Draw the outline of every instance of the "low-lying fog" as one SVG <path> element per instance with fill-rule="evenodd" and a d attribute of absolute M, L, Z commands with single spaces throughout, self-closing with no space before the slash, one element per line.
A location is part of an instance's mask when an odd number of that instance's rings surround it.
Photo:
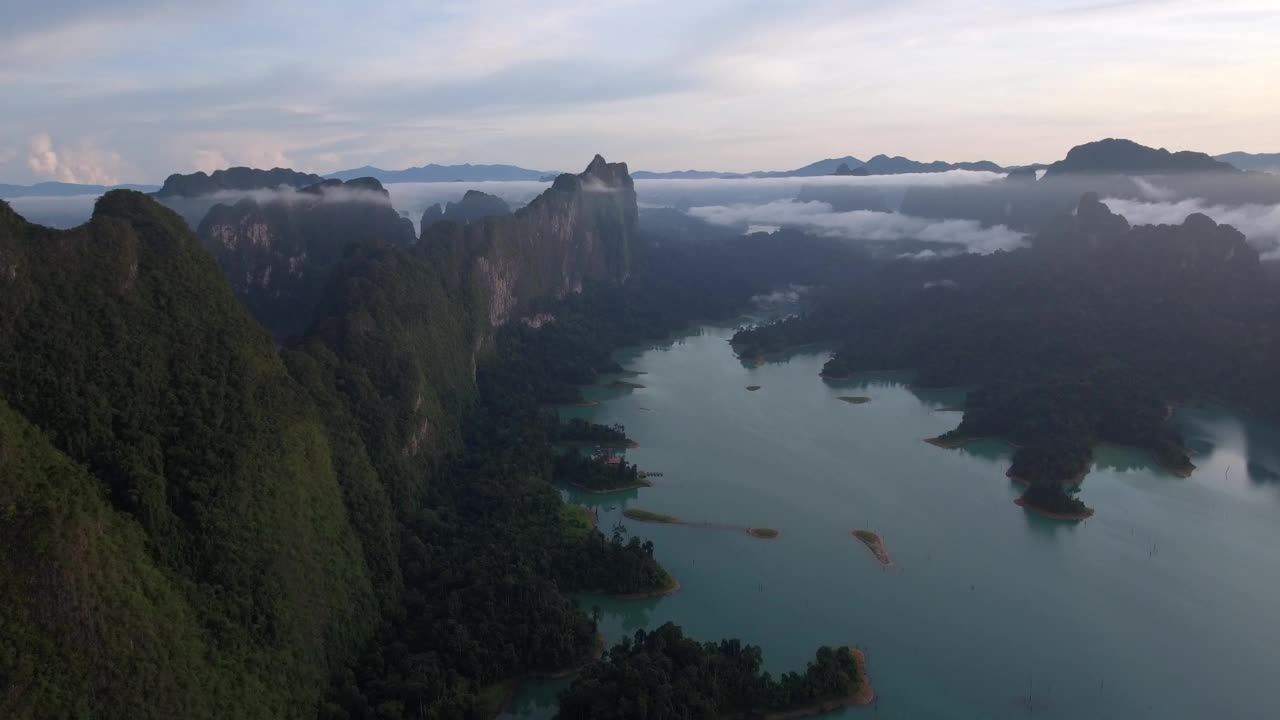
<path fill-rule="evenodd" d="M 956 252 L 988 253 L 1021 245 L 1027 238 L 1028 228 L 947 216 L 928 218 L 899 213 L 906 195 L 915 187 L 935 197 L 951 197 L 961 203 L 975 191 L 985 195 L 1001 193 L 1005 177 L 996 173 L 953 171 L 941 173 L 852 177 L 836 176 L 772 178 L 637 180 L 635 184 L 641 208 L 673 208 L 695 218 L 741 232 L 789 227 L 824 235 L 877 242 L 907 239 L 954 246 Z M 1269 261 L 1280 259 L 1280 204 L 1212 202 L 1201 198 L 1180 199 L 1165 187 L 1139 179 L 1133 179 L 1140 191 L 1134 198 L 1108 197 L 1103 201 L 1134 224 L 1179 223 L 1189 214 L 1198 212 L 1241 230 Z M 515 209 L 524 205 L 549 187 L 549 183 L 536 181 L 495 181 L 483 182 L 399 183 L 385 185 L 394 208 L 417 225 L 427 206 L 460 200 L 467 190 L 477 190 L 500 197 Z M 32 222 L 62 228 L 77 226 L 90 217 L 96 195 L 61 197 L 24 197 L 8 200 L 15 210 Z M 301 196 L 290 190 L 224 193 L 200 199 L 166 199 L 194 226 L 214 202 L 233 203 L 243 198 L 292 200 Z M 841 206 L 840 197 L 857 198 L 854 207 Z M 335 195 L 327 199 L 347 199 L 346 195 Z M 917 257 L 931 257 L 938 253 L 928 252 Z"/>

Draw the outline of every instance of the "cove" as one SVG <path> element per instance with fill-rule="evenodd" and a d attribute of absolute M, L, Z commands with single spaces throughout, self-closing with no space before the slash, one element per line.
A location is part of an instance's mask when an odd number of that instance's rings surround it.
<path fill-rule="evenodd" d="M 624 424 L 639 446 L 626 454 L 644 470 L 663 472 L 652 487 L 611 495 L 568 492 L 571 500 L 597 509 L 606 534 L 616 522 L 656 543 L 658 559 L 683 585 L 677 595 L 635 602 L 583 596 L 581 604 L 603 610 L 601 629 L 611 644 L 630 632 L 672 620 L 699 641 L 733 637 L 762 646 L 768 671 L 800 670 L 818 645 L 854 644 L 866 650 L 879 704 L 834 715 L 896 718 L 1269 717 L 1275 713 L 1265 692 L 1280 661 L 1280 624 L 1273 620 L 1280 586 L 1280 433 L 1217 407 L 1181 410 L 1176 418 L 1195 454 L 1196 471 L 1185 480 L 1153 466 L 1139 450 L 1099 447 L 1081 496 L 1098 513 L 1080 524 L 1047 520 L 1012 505 L 1020 490 L 1005 477 L 1010 452 L 1001 442 L 983 442 L 948 451 L 921 442 L 958 425 L 962 391 L 912 391 L 902 375 L 871 375 L 835 385 L 818 378 L 826 353 L 810 353 L 753 368 L 743 367 L 729 348 L 730 328 L 705 327 L 665 349 L 632 350 L 617 357 L 624 367 L 644 373 L 642 389 L 592 388 L 597 406 L 565 409 L 562 414 Z M 700 522 L 779 529 L 776 541 L 700 527 L 632 522 L 620 515 L 628 506 Z M 568 680 L 524 685 L 504 718 L 552 718 L 555 694 Z M 849 531 L 871 529 L 883 537 L 894 564 L 885 569 Z M 842 402 L 841 396 L 870 397 L 864 405 Z"/>

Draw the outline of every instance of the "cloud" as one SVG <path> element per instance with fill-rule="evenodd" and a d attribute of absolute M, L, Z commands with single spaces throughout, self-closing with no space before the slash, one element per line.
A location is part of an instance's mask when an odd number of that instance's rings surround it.
<path fill-rule="evenodd" d="M 1173 201 L 1178 195 L 1177 191 L 1172 189 L 1159 186 L 1141 177 L 1134 176 L 1132 179 L 1139 191 L 1147 200 L 1161 202 Z"/>
<path fill-rule="evenodd" d="M 684 209 L 696 206 L 746 204 L 761 204 L 776 200 L 791 200 L 805 187 L 841 187 L 878 191 L 889 207 L 897 207 L 909 187 L 936 187 L 985 184 L 1004 180 L 1004 174 L 957 170 L 948 172 L 866 176 L 832 176 L 756 178 L 636 180 L 635 184 L 639 200 L 646 205 L 672 207 Z"/>
<path fill-rule="evenodd" d="M 231 165 L 224 154 L 215 150 L 201 149 L 195 151 L 192 162 L 192 166 L 197 170 L 202 172 L 211 173 L 216 170 L 230 167 Z"/>
<path fill-rule="evenodd" d="M 821 202 L 775 201 L 758 205 L 707 206 L 690 208 L 687 214 L 715 224 L 730 226 L 757 225 L 774 225 L 794 227 L 824 235 L 862 241 L 884 241 L 915 240 L 956 245 L 971 253 L 984 254 L 1021 247 L 1025 236 L 1002 225 L 984 228 L 976 221 L 954 219 L 937 221 L 894 213 L 865 211 L 835 212 L 829 204 Z"/>
<path fill-rule="evenodd" d="M 108 185 L 119 184 L 117 172 L 123 160 L 117 153 L 97 148 L 90 140 L 83 139 L 78 147 L 57 149 L 48 133 L 41 132 L 32 137 L 29 144 L 28 166 L 36 177 L 71 183 Z"/>
<path fill-rule="evenodd" d="M 690 168 L 745 171 L 794 167 L 831 155 L 901 154 L 924 160 L 988 159 L 1012 164 L 1052 160 L 1080 141 L 1113 135 L 1140 135 L 1148 144 L 1213 151 L 1258 148 L 1273 140 L 1280 95 L 1268 92 L 1280 54 L 1280 15 L 1273 0 L 1122 2 L 1067 0 L 1053 3 L 994 0 L 976 6 L 938 0 L 857 3 L 817 0 L 776 3 L 566 0 L 485 2 L 388 0 L 371 8 L 349 3 L 142 0 L 13 2 L 0 28 L 0 95 L 21 99 L 6 107 L 0 143 L 21 147 L 37 131 L 68 139 L 111 130 L 111 144 L 139 173 L 126 179 L 153 182 L 191 166 L 194 149 L 210 149 L 237 163 L 243 146 L 267 135 L 298 169 L 323 172 L 369 164 L 397 167 L 435 162 L 508 162 L 531 167 L 571 167 L 597 151 L 651 170 Z M 29 182 L 25 163 L 13 163 L 0 181 Z M 224 133 L 218 143 L 199 142 L 201 134 Z M 313 62 L 339 55 L 342 63 Z"/>
<path fill-rule="evenodd" d="M 1123 216 L 1133 225 L 1156 224 L 1181 224 L 1187 216 L 1196 213 L 1204 214 L 1219 223 L 1231 225 L 1243 233 L 1251 244 L 1260 251 L 1264 260 L 1280 260 L 1280 205 L 1251 204 L 1235 206 L 1214 205 L 1203 200 L 1195 198 L 1174 202 L 1148 202 L 1115 198 L 1107 198 L 1102 201 L 1115 212 Z"/>

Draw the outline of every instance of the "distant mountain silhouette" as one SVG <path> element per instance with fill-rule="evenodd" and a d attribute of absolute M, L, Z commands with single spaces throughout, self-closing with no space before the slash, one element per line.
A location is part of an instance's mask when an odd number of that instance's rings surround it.
<path fill-rule="evenodd" d="M 716 171 L 682 170 L 665 172 L 645 171 L 637 171 L 631 174 L 634 180 L 671 179 L 711 179 L 742 178 L 750 176 L 746 174 Z"/>
<path fill-rule="evenodd" d="M 41 182 L 31 185 L 0 184 L 0 198 L 39 197 L 62 197 L 80 195 L 97 195 L 105 193 L 111 190 L 134 190 L 142 192 L 155 192 L 160 186 L 140 184 L 98 185 L 57 182 Z"/>
<path fill-rule="evenodd" d="M 869 173 L 865 166 L 853 169 L 846 163 L 841 163 L 833 174 L 837 176 L 867 176 Z"/>
<path fill-rule="evenodd" d="M 1260 153 L 1233 152 L 1215 156 L 1215 159 L 1227 163 L 1240 170 L 1265 172 L 1280 173 L 1280 153 Z"/>
<path fill-rule="evenodd" d="M 171 174 L 156 194 L 158 198 L 179 197 L 197 197 L 223 191 L 244 191 L 276 188 L 282 186 L 297 188 L 315 184 L 323 180 L 320 176 L 279 167 L 266 170 L 244 167 L 234 167 L 223 170 L 216 170 L 212 173 Z"/>
<path fill-rule="evenodd" d="M 1003 172 L 1003 168 L 998 164 L 988 161 L 948 163 L 943 161 L 922 162 L 899 156 L 890 157 L 880 153 L 865 163 L 863 167 L 869 175 L 883 175 L 917 173 L 929 173 L 944 172 L 954 170 L 964 170 L 994 172 Z"/>
<path fill-rule="evenodd" d="M 371 166 L 339 171 L 326 176 L 330 178 L 347 180 L 363 177 L 372 177 L 384 183 L 427 182 L 445 182 L 462 181 L 471 182 L 494 181 L 517 181 L 521 180 L 540 181 L 548 176 L 555 177 L 559 173 L 543 170 L 533 170 L 511 165 L 474 165 L 470 164 L 452 165 L 440 165 L 434 163 L 419 167 L 413 167 L 401 170 L 387 170 Z"/>
<path fill-rule="evenodd" d="M 1215 159 L 1204 153 L 1189 151 L 1171 152 L 1163 148 L 1156 149 L 1141 145 L 1131 140 L 1110 138 L 1073 147 L 1064 159 L 1049 165 L 1047 176 L 1071 174 L 1116 174 L 1121 175 L 1164 174 L 1194 172 L 1238 172 L 1235 167 Z"/>
<path fill-rule="evenodd" d="M 838 172 L 841 166 L 847 166 L 849 175 L 878 175 L 943 172 L 956 169 L 995 172 L 1003 172 L 1003 168 L 997 164 L 989 161 L 949 163 L 941 161 L 921 162 L 898 156 L 892 157 L 880 154 L 865 162 L 853 156 L 825 159 L 792 170 L 776 171 L 758 171 L 747 173 L 737 173 L 691 170 L 664 172 L 638 171 L 632 174 L 634 179 L 690 179 L 812 177 L 845 174 Z"/>

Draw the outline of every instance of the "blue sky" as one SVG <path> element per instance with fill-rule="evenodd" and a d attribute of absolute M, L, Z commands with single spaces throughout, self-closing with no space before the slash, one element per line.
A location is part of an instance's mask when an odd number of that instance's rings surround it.
<path fill-rule="evenodd" d="M 1057 159 L 1073 144 L 1112 135 L 1173 149 L 1280 151 L 1280 6 L 1276 0 L 1102 0 L 880 1 L 579 0 L 365 3 L 132 0 L 0 0 L 0 91 L 6 99 L 0 130 L 0 181 L 157 182 L 169 173 L 247 164 L 325 172 L 368 164 L 396 168 L 435 162 L 506 162 L 545 170 L 576 169 L 598 152 L 645 169 L 777 170 L 840 155 L 900 154 L 926 160 L 992 160 L 1008 164 Z"/>

